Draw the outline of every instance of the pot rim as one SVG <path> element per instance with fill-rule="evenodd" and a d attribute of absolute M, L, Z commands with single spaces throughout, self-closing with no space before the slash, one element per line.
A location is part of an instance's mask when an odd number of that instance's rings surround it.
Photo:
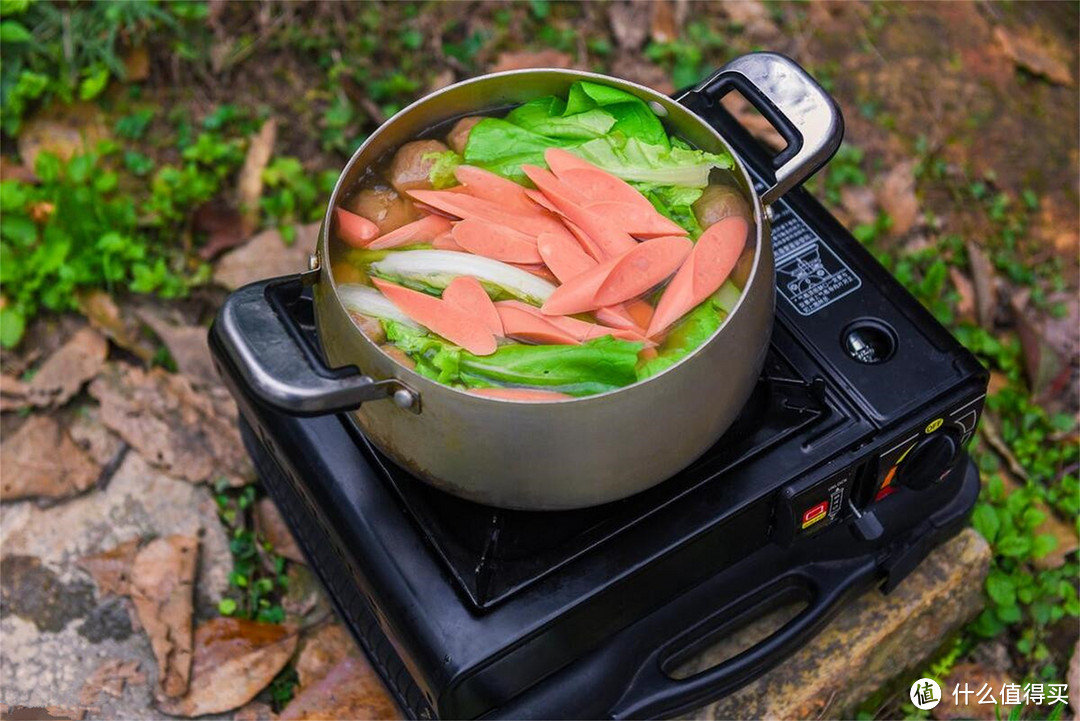
<path fill-rule="evenodd" d="M 436 101 L 440 96 L 465 86 L 487 82 L 495 78 L 541 74 L 559 74 L 570 78 L 616 84 L 621 89 L 632 90 L 651 107 L 654 101 L 665 108 L 673 106 L 716 138 L 731 158 L 750 197 L 754 218 L 755 250 L 750 272 L 736 304 L 717 330 L 696 348 L 676 363 L 648 378 L 612 390 L 586 396 L 540 401 L 515 400 L 482 396 L 432 380 L 403 365 L 388 355 L 354 323 L 353 328 L 365 341 L 393 362 L 395 373 L 415 387 L 430 387 L 438 392 L 451 391 L 472 402 L 523 405 L 550 405 L 578 403 L 604 399 L 642 387 L 684 365 L 697 357 L 723 334 L 730 321 L 742 308 L 752 284 L 757 281 L 763 259 L 768 225 L 761 198 L 742 159 L 727 140 L 700 115 L 679 102 L 679 97 L 673 98 L 641 84 L 613 76 L 588 71 L 565 68 L 529 68 L 483 74 L 457 82 L 418 98 L 386 120 L 356 149 L 339 174 L 330 197 L 321 225 L 316 252 L 320 262 L 319 283 L 328 278 L 335 303 L 342 304 L 329 259 L 328 241 L 334 210 L 343 192 L 347 190 L 344 183 L 363 154 L 395 121 L 422 106 Z M 665 125 L 669 117 L 657 115 Z M 417 391 L 422 395 L 427 391 Z"/>

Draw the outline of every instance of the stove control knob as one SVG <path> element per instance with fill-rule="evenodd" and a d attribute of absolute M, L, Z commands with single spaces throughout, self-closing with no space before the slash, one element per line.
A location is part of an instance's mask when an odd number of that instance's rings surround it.
<path fill-rule="evenodd" d="M 880 521 L 873 511 L 868 511 L 860 512 L 856 506 L 849 499 L 848 504 L 849 509 L 853 516 L 853 520 L 851 528 L 854 535 L 861 540 L 870 541 L 876 540 L 883 535 L 884 529 Z"/>
<path fill-rule="evenodd" d="M 907 455 L 903 462 L 899 464 L 895 482 L 899 485 L 915 490 L 922 490 L 928 488 L 945 477 L 959 455 L 961 447 L 959 434 L 954 429 L 943 429 L 922 439 Z"/>

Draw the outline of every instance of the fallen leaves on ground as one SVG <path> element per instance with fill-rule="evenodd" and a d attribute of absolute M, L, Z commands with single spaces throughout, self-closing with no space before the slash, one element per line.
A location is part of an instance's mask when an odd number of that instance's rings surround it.
<path fill-rule="evenodd" d="M 1046 40 L 1019 34 L 999 26 L 994 31 L 994 36 L 1006 54 L 1019 67 L 1035 75 L 1043 77 L 1055 84 L 1071 86 L 1074 82 L 1069 63 L 1062 57 L 1062 53 L 1051 43 L 1047 44 Z"/>
<path fill-rule="evenodd" d="M 840 200 L 843 210 L 849 214 L 854 224 L 859 225 L 868 225 L 876 222 L 878 215 L 878 206 L 873 190 L 865 186 L 845 185 L 840 192 Z"/>
<path fill-rule="evenodd" d="M 157 349 L 143 333 L 140 322 L 129 311 L 121 309 L 107 292 L 99 289 L 80 294 L 77 300 L 80 312 L 85 316 L 92 326 L 100 331 L 117 345 L 133 354 L 141 360 L 148 363 L 154 358 Z"/>
<path fill-rule="evenodd" d="M 29 382 L 22 385 L 21 403 L 26 406 L 54 407 L 63 405 L 81 389 L 84 383 L 95 377 L 103 366 L 108 352 L 108 343 L 99 333 L 89 328 L 81 328 L 40 366 Z M 17 390 L 9 385 L 2 393 L 5 405 L 15 402 L 19 397 Z"/>
<path fill-rule="evenodd" d="M 295 631 L 285 626 L 266 624 L 235 618 L 215 618 L 199 626 L 195 632 L 195 650 L 191 670 L 191 682 L 187 694 L 179 698 L 162 700 L 157 707 L 165 713 L 189 717 L 232 710 L 250 702 L 282 670 L 294 653 L 298 639 Z"/>
<path fill-rule="evenodd" d="M 876 190 L 876 197 L 879 205 L 888 215 L 892 221 L 888 232 L 895 237 L 903 237 L 914 227 L 919 215 L 919 205 L 915 192 L 914 161 L 905 161 L 892 168 L 881 181 Z"/>
<path fill-rule="evenodd" d="M 270 117 L 263 124 L 258 132 L 253 135 L 250 141 L 244 163 L 239 173 L 237 181 L 237 197 L 242 213 L 244 235 L 250 235 L 259 227 L 259 213 L 263 184 L 262 175 L 272 155 L 277 133 L 277 121 Z"/>
<path fill-rule="evenodd" d="M 730 0 L 719 4 L 719 8 L 723 11 L 734 24 L 742 26 L 748 35 L 760 39 L 766 39 L 775 37 L 779 34 L 779 30 L 771 17 L 769 9 L 766 4 L 760 0 Z"/>
<path fill-rule="evenodd" d="M 152 540 L 137 552 L 131 567 L 130 578 L 130 597 L 135 606 L 140 622 L 150 640 L 159 671 L 157 687 L 162 696 L 172 698 L 184 695 L 188 688 L 192 665 L 192 638 L 193 586 L 197 564 L 198 542 L 194 537 L 173 535 Z"/>
<path fill-rule="evenodd" d="M 956 665 L 942 685 L 943 691 L 940 703 L 930 712 L 932 717 L 941 721 L 956 719 L 973 719 L 991 721 L 1001 718 L 1011 717 L 1009 711 L 1015 705 L 1002 705 L 1000 696 L 1002 685 L 1016 682 L 1002 671 L 971 663 Z M 965 685 L 974 692 L 965 700 L 962 695 L 956 699 L 950 691 L 958 685 L 965 689 Z M 979 693 L 985 683 L 988 687 L 996 703 L 984 701 L 980 703 Z"/>
<path fill-rule="evenodd" d="M 688 0 L 676 0 L 664 2 L 651 2 L 650 38 L 656 43 L 670 43 L 678 39 L 689 8 Z"/>
<path fill-rule="evenodd" d="M 98 479 L 101 469 L 70 437 L 53 417 L 36 414 L 27 419 L 18 429 L 0 445 L 0 466 L 3 470 L 0 486 L 0 497 L 6 501 L 32 497 L 63 498 L 86 490 Z"/>
<path fill-rule="evenodd" d="M 192 231 L 206 236 L 206 241 L 199 249 L 198 254 L 204 260 L 210 260 L 221 253 L 242 243 L 249 237 L 250 233 L 245 230 L 246 222 L 240 211 L 220 200 L 215 200 L 200 205 L 194 212 L 192 219 Z"/>
<path fill-rule="evenodd" d="M 990 331 L 993 327 L 997 304 L 997 283 L 993 266 L 989 258 L 981 248 L 969 241 L 966 245 L 975 296 L 976 313 L 979 325 Z"/>
<path fill-rule="evenodd" d="M 651 7 L 652 3 L 645 0 L 622 0 L 609 4 L 608 9 L 608 20 L 617 45 L 620 49 L 628 51 L 635 51 L 641 48 L 649 34 L 651 26 L 650 17 L 652 13 Z"/>
<path fill-rule="evenodd" d="M 29 385 L 18 378 L 14 376 L 6 374 L 0 374 L 0 411 L 17 410 L 26 406 L 26 396 L 29 392 Z"/>
<path fill-rule="evenodd" d="M 118 434 L 151 464 L 177 477 L 196 483 L 224 478 L 234 485 L 244 485 L 252 476 L 250 461 L 243 447 L 235 422 L 235 407 L 226 392 L 215 396 L 196 392 L 187 378 L 156 368 L 146 371 L 126 364 L 111 363 L 89 387 L 90 394 L 99 401 L 101 422 Z"/>
<path fill-rule="evenodd" d="M 83 708 L 53 705 L 42 707 L 33 707 L 0 703 L 0 718 L 5 720 L 12 719 L 32 719 L 36 721 L 45 721 L 51 719 L 59 719 L 67 721 L 81 721 L 86 717 L 87 709 Z"/>
<path fill-rule="evenodd" d="M 43 110 L 24 122 L 16 137 L 19 154 L 27 168 L 35 168 L 37 156 L 42 152 L 49 152 L 64 160 L 68 160 L 75 155 L 95 149 L 98 143 L 107 136 L 101 110 L 93 103 L 77 101 L 70 103 L 51 103 Z"/>
<path fill-rule="evenodd" d="M 1062 392 L 1071 372 L 1066 360 L 1045 339 L 1042 327 L 1028 303 L 1030 293 L 1026 292 L 1010 294 L 1009 304 L 1012 311 L 1017 334 L 1020 340 L 1023 360 L 1029 388 L 1034 399 L 1039 399 Z"/>
<path fill-rule="evenodd" d="M 125 82 L 141 82 L 147 79 L 150 73 L 150 57 L 148 49 L 145 45 L 139 45 L 126 52 L 122 58 L 125 71 L 124 76 Z"/>
<path fill-rule="evenodd" d="M 569 68 L 573 66 L 573 58 L 565 53 L 549 49 L 537 51 L 504 52 L 500 53 L 490 71 L 497 72 L 533 68 Z"/>
<path fill-rule="evenodd" d="M 241 246 L 223 255 L 216 264 L 213 277 L 216 283 L 232 290 L 261 279 L 294 274 L 307 270 L 309 254 L 315 250 L 319 227 L 318 223 L 296 226 L 296 239 L 292 245 L 286 245 L 280 233 L 275 228 L 263 231 Z"/>
<path fill-rule="evenodd" d="M 268 497 L 264 497 L 257 502 L 254 509 L 254 521 L 256 530 L 263 540 L 270 543 L 274 552 L 294 562 L 306 564 L 306 560 L 274 502 Z"/>
<path fill-rule="evenodd" d="M 976 322 L 976 309 L 974 284 L 961 270 L 954 266 L 949 266 L 949 277 L 959 296 L 956 306 L 957 320 L 967 322 Z"/>
<path fill-rule="evenodd" d="M 96 703 L 100 694 L 104 693 L 115 698 L 120 698 L 127 684 L 140 685 L 146 682 L 146 675 L 139 670 L 140 661 L 136 660 L 125 661 L 120 659 L 113 659 L 103 663 L 86 679 L 80 692 L 79 703 L 85 706 L 90 706 Z"/>
<path fill-rule="evenodd" d="M 77 565 L 91 576 L 97 586 L 99 597 L 108 595 L 129 596 L 132 568 L 142 540 L 135 538 L 120 544 L 108 550 L 82 557 L 77 561 Z"/>
<path fill-rule="evenodd" d="M 158 336 L 168 349 L 180 372 L 196 384 L 202 386 L 217 385 L 220 381 L 208 345 L 208 331 L 205 327 L 188 325 L 168 319 L 161 311 L 144 308 L 137 311 L 137 315 Z"/>
<path fill-rule="evenodd" d="M 306 639 L 296 664 L 299 683 L 296 695 L 277 717 L 283 721 L 290 720 L 340 718 L 371 719 L 398 719 L 402 716 L 380 679 L 344 627 L 338 624 L 331 624 L 320 628 Z"/>

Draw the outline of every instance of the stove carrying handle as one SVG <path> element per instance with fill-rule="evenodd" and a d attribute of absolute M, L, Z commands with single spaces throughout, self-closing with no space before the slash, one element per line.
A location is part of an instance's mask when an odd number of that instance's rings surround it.
<path fill-rule="evenodd" d="M 830 159 L 840 146 L 844 133 L 844 124 L 842 114 L 835 100 L 796 62 L 780 53 L 758 52 L 744 55 L 732 61 L 678 100 L 685 103 L 690 95 L 700 98 L 706 108 L 714 106 L 729 91 L 738 90 L 770 123 L 786 139 L 787 145 L 773 160 L 775 183 L 761 194 L 762 203 L 767 206 L 811 176 Z"/>
<path fill-rule="evenodd" d="M 794 569 L 711 611 L 707 617 L 687 627 L 687 619 L 698 618 L 687 608 L 680 608 L 678 602 L 659 610 L 651 620 L 658 625 L 652 630 L 660 636 L 671 639 L 657 649 L 638 648 L 636 657 L 643 659 L 611 713 L 612 718 L 652 718 L 671 715 L 702 706 L 741 687 L 759 676 L 806 643 L 830 618 L 849 594 L 864 589 L 877 570 L 873 560 L 850 563 L 814 563 Z M 685 678 L 674 679 L 670 671 L 694 655 L 783 605 L 798 600 L 809 602 L 807 606 L 773 633 L 752 646 L 712 667 Z"/>
<path fill-rule="evenodd" d="M 290 316 L 286 304 L 298 302 L 303 292 L 300 276 L 294 275 L 252 283 L 237 290 L 228 297 L 215 320 L 211 333 L 220 344 L 255 399 L 268 406 L 294 416 L 318 416 L 354 410 L 365 402 L 391 398 L 400 407 L 419 413 L 419 395 L 396 379 L 376 380 L 364 374 L 355 366 L 330 368 Z"/>

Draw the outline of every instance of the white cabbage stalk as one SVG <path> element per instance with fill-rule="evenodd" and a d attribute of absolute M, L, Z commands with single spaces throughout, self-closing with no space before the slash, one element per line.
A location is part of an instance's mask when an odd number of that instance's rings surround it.
<path fill-rule="evenodd" d="M 338 295 L 347 310 L 371 317 L 393 321 L 417 329 L 422 327 L 402 312 L 387 298 L 375 288 L 359 284 L 343 284 L 338 286 Z"/>
<path fill-rule="evenodd" d="M 524 270 L 500 261 L 464 252 L 437 250 L 415 250 L 394 252 L 370 265 L 371 271 L 378 276 L 393 280 L 407 279 L 422 282 L 434 288 L 443 289 L 456 277 L 471 276 L 486 285 L 493 286 L 521 300 L 536 305 L 541 305 L 555 291 L 555 285 Z"/>

